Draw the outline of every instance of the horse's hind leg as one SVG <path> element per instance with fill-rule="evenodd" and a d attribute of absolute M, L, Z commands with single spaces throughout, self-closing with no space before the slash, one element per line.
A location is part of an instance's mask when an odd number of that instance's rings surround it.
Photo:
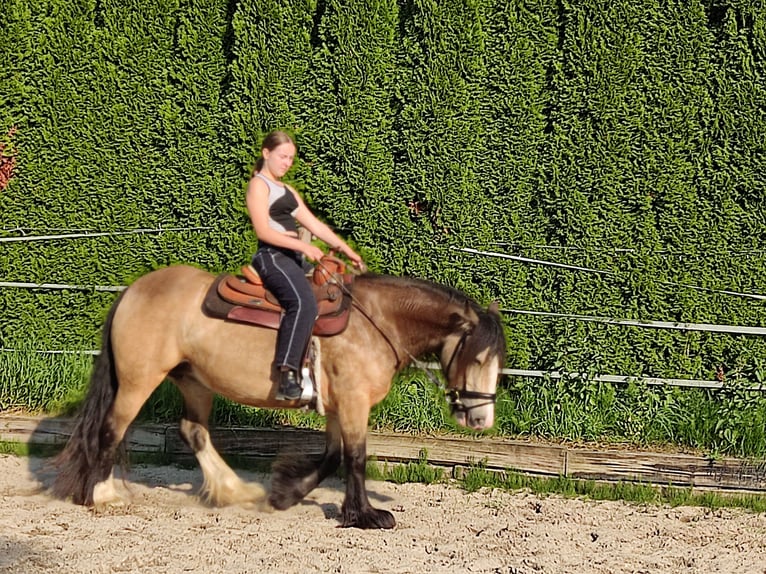
<path fill-rule="evenodd" d="M 108 461 L 109 473 L 103 480 L 94 485 L 92 498 L 94 506 L 117 505 L 123 504 L 123 500 L 115 486 L 113 467 L 119 447 L 124 447 L 123 441 L 130 425 L 139 413 L 142 406 L 162 381 L 163 377 L 151 377 L 152 383 L 145 385 L 132 385 L 124 384 L 119 387 L 113 404 L 102 428 L 100 436 L 101 450 L 99 457 L 103 460 Z"/>
<path fill-rule="evenodd" d="M 214 398 L 214 394 L 189 374 L 175 380 L 184 398 L 184 410 L 179 431 L 182 438 L 195 454 L 203 473 L 203 485 L 200 495 L 209 505 L 222 506 L 234 504 L 261 502 L 265 497 L 265 490 L 260 484 L 246 483 L 240 479 L 221 457 L 213 446 L 208 429 L 208 422 Z"/>
<path fill-rule="evenodd" d="M 121 369 L 116 351 L 123 348 L 112 344 L 113 335 L 120 333 L 120 329 L 113 330 L 117 311 L 124 294 L 121 294 L 112 306 L 105 322 L 102 334 L 102 347 L 93 369 L 87 393 L 66 446 L 56 457 L 54 461 L 58 471 L 51 489 L 52 494 L 63 499 L 71 498 L 75 504 L 98 505 L 121 502 L 114 485 L 113 468 L 127 429 L 152 391 L 163 381 L 164 374 L 151 371 L 144 357 L 138 369 L 128 368 L 125 363 L 130 364 L 123 356 Z M 126 348 L 131 348 L 129 339 Z"/>

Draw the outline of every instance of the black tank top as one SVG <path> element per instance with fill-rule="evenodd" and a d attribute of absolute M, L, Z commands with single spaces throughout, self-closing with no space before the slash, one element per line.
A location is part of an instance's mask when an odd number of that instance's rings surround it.
<path fill-rule="evenodd" d="M 269 219 L 268 223 L 271 228 L 281 232 L 293 232 L 297 233 L 297 227 L 294 215 L 299 206 L 297 201 L 293 194 L 285 185 L 276 183 L 260 173 L 254 174 L 265 182 L 269 190 Z"/>

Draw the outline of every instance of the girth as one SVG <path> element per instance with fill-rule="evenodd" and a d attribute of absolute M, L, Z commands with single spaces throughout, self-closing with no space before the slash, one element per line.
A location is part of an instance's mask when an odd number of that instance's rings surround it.
<path fill-rule="evenodd" d="M 261 279 L 250 265 L 241 267 L 241 275 L 223 273 L 217 277 L 206 294 L 202 307 L 208 316 L 277 329 L 280 323 L 283 310 L 275 296 L 265 288 Z M 355 276 L 344 273 L 345 269 L 343 262 L 334 257 L 325 256 L 308 279 L 317 302 L 319 315 L 314 327 L 313 334 L 319 336 L 330 336 L 341 332 L 347 327 L 350 311 L 350 291 Z"/>

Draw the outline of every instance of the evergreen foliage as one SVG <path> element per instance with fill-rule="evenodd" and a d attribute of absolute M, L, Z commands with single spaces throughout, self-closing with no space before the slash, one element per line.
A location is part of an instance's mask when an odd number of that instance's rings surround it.
<path fill-rule="evenodd" d="M 153 0 L 5 0 L 0 42 L 5 58 L 0 73 L 0 142 L 15 152 L 14 176 L 0 195 L 0 238 L 80 230 L 119 232 L 140 229 L 188 229 L 95 238 L 2 243 L 2 281 L 121 286 L 152 269 L 181 261 L 216 271 L 233 270 L 250 258 L 255 242 L 244 206 L 244 189 L 263 134 L 281 128 L 295 135 L 300 153 L 291 177 L 317 213 L 358 246 L 375 271 L 426 277 L 460 288 L 481 301 L 499 300 L 503 308 L 648 320 L 766 326 L 763 300 L 723 292 L 763 294 L 766 281 L 766 11 L 763 0 L 652 1 L 349 0 Z M 549 320 L 508 313 L 508 366 L 592 373 L 758 381 L 766 348 L 763 337 L 632 328 L 588 322 Z M 0 288 L 0 347 L 20 347 L 31 338 L 43 349 L 93 349 L 113 294 L 89 290 L 52 291 Z M 467 247 L 596 270 L 592 272 L 474 255 L 458 250 Z M 515 381 L 507 386 L 510 402 L 535 393 L 535 382 Z M 550 394 L 563 406 L 579 392 L 574 384 Z M 622 408 L 637 408 L 625 388 L 609 391 Z M 502 424 L 522 431 L 529 426 L 519 405 L 515 421 Z M 670 401 L 669 396 L 646 389 L 649 400 Z"/>

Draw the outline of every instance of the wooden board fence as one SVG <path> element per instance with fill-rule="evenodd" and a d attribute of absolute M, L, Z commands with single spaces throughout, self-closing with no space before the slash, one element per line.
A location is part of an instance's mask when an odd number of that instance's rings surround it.
<path fill-rule="evenodd" d="M 424 449 L 430 464 L 456 469 L 481 462 L 490 470 L 512 470 L 540 476 L 563 476 L 581 479 L 640 482 L 653 484 L 766 492 L 766 461 L 752 461 L 734 458 L 710 458 L 697 455 L 586 447 L 484 437 L 420 436 L 378 432 L 369 432 L 368 454 L 380 461 L 395 463 L 418 461 Z M 289 428 L 238 428 L 211 428 L 212 441 L 222 455 L 246 460 L 267 461 L 284 452 L 309 456 L 322 454 L 324 446 L 324 434 L 319 431 Z M 0 414 L 0 441 L 45 446 L 64 446 L 74 422 L 67 418 L 50 418 Z M 134 452 L 162 454 L 172 459 L 188 459 L 192 453 L 179 437 L 177 425 L 143 424 L 132 426 L 128 436 L 128 448 Z"/>

